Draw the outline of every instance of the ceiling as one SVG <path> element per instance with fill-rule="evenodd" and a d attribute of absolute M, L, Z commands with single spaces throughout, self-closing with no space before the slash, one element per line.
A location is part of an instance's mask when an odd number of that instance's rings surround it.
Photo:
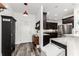
<path fill-rule="evenodd" d="M 24 12 L 26 8 L 24 4 L 25 3 L 8 3 L 9 7 L 13 9 L 11 10 L 18 13 L 23 13 Z M 28 3 L 27 8 L 28 13 L 31 14 L 35 14 L 36 15 L 39 11 L 41 5 L 39 4 L 41 3 Z"/>
<path fill-rule="evenodd" d="M 61 19 L 66 16 L 70 15 L 74 13 L 74 6 L 77 4 L 65 3 L 45 3 L 44 5 L 43 3 L 43 8 L 44 10 L 42 11 L 47 12 L 47 19 L 50 20 L 56 20 Z"/>
<path fill-rule="evenodd" d="M 40 7 L 42 4 L 43 6 L 43 11 L 46 12 L 47 12 L 47 19 L 50 20 L 56 20 L 61 19 L 66 16 L 73 14 L 74 8 L 74 6 L 77 4 L 69 3 L 28 3 L 27 8 L 29 9 L 27 9 L 29 14 L 33 14 L 37 15 L 38 11 L 39 13 Z M 8 3 L 8 4 L 12 9 L 14 12 L 23 13 L 25 9 L 24 3 Z"/>

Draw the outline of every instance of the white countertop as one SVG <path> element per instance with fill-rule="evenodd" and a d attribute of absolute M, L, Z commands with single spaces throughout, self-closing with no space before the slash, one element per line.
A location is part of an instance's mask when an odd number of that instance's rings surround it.
<path fill-rule="evenodd" d="M 71 34 L 69 34 L 71 35 L 68 34 L 64 35 L 64 37 L 56 38 L 53 39 L 56 41 L 62 43 L 66 45 L 67 45 L 67 55 L 70 56 L 79 56 L 79 37 L 77 36 L 75 36 Z M 64 41 L 64 39 L 65 39 L 65 40 Z"/>
<path fill-rule="evenodd" d="M 50 38 L 50 41 L 53 40 L 62 44 L 67 45 L 67 37 L 59 37 L 57 38 Z"/>

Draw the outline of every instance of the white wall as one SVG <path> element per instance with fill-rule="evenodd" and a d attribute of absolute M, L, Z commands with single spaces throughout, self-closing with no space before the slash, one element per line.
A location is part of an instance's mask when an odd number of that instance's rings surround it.
<path fill-rule="evenodd" d="M 74 9 L 74 28 L 73 31 L 75 32 L 73 32 L 75 36 L 79 36 L 79 5 L 76 5 Z"/>
<path fill-rule="evenodd" d="M 28 42 L 32 42 L 32 35 L 35 34 L 35 26 L 36 20 L 34 15 L 30 15 L 30 14 L 27 16 L 23 16 L 23 14 L 17 13 L 16 13 L 13 15 L 16 20 L 17 20 L 16 23 L 16 29 L 15 38 L 15 42 L 16 44 Z"/>

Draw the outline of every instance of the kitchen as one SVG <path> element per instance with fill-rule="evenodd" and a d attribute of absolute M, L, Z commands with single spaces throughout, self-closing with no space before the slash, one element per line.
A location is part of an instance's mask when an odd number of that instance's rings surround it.
<path fill-rule="evenodd" d="M 77 45 L 79 45 L 78 41 L 79 42 L 78 38 L 79 40 L 79 36 L 78 31 L 79 33 L 77 26 L 79 27 L 78 22 L 79 21 L 78 18 L 78 10 L 79 10 L 78 6 L 79 6 L 78 4 L 71 3 L 67 4 L 69 3 L 52 3 L 54 4 L 50 3 L 51 4 L 47 3 L 49 4 L 43 4 L 43 46 L 42 50 L 45 51 L 47 56 L 78 56 L 79 54 L 79 50 L 78 52 L 79 46 Z"/>

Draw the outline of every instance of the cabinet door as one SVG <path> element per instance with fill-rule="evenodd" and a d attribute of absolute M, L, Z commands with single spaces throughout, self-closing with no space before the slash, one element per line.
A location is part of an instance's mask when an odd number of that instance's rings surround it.
<path fill-rule="evenodd" d="M 49 42 L 49 36 L 43 36 L 43 46 L 47 45 Z"/>
<path fill-rule="evenodd" d="M 46 23 L 46 29 L 57 29 L 57 23 L 47 22 Z"/>
<path fill-rule="evenodd" d="M 2 20 L 2 54 L 5 56 L 11 55 L 11 47 L 10 49 L 11 45 L 11 22 L 9 21 Z"/>

